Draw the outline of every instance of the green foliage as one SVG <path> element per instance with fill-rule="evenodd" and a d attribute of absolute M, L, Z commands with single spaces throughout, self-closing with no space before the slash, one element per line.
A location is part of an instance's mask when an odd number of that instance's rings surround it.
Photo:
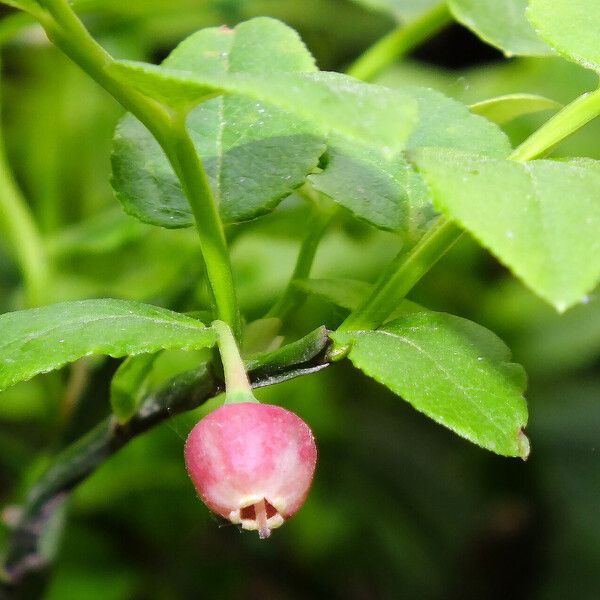
<path fill-rule="evenodd" d="M 598 38 L 598 29 L 600 25 L 600 4 L 594 0 L 530 0 L 528 14 L 529 18 L 542 38 L 562 55 L 589 68 L 600 72 L 600 42 Z"/>
<path fill-rule="evenodd" d="M 494 156 L 505 156 L 509 149 L 505 136 L 490 123 L 470 114 L 465 107 L 431 90 L 412 88 L 400 89 L 394 96 L 380 88 L 369 86 L 327 72 L 297 79 L 277 81 L 281 74 L 272 72 L 268 79 L 225 77 L 220 78 L 207 71 L 192 79 L 190 74 L 172 70 L 182 64 L 178 61 L 166 63 L 162 70 L 148 66 L 120 63 L 118 67 L 122 76 L 128 72 L 128 81 L 136 81 L 141 90 L 177 105 L 189 92 L 188 100 L 204 100 L 212 80 L 215 86 L 214 91 L 228 90 L 283 107 L 322 125 L 323 110 L 328 117 L 329 147 L 324 172 L 308 177 L 316 189 L 326 194 L 361 218 L 378 227 L 415 235 L 431 218 L 430 202 L 423 184 L 399 151 L 427 145 L 469 149 Z M 148 158 L 156 153 L 144 151 L 143 145 L 135 143 L 138 164 L 152 170 L 135 193 L 119 194 L 126 206 L 132 207 L 124 198 L 134 196 L 151 209 L 159 187 L 167 191 L 160 196 L 160 210 L 165 210 L 166 218 L 159 224 L 179 224 L 183 199 L 177 201 L 179 209 L 172 210 L 175 177 L 164 160 L 159 163 Z M 117 137 L 116 188 L 122 190 L 140 169 L 130 169 L 129 160 L 121 165 L 118 149 L 124 141 Z M 405 130 L 408 126 L 406 108 L 417 106 L 418 119 L 404 145 Z M 186 55 L 196 46 L 195 37 L 183 45 Z M 369 125 L 369 131 L 358 132 L 351 126 L 354 118 L 354 124 Z M 258 27 L 277 28 L 273 23 L 260 20 Z M 269 162 L 263 160 L 260 167 L 270 174 Z M 348 111 L 362 108 L 358 119 Z M 127 166 L 125 178 L 119 177 L 121 166 Z M 127 141 L 137 136 L 131 131 L 124 136 Z M 358 92 L 360 96 L 350 105 L 351 97 Z M 167 96 L 170 89 L 174 90 L 174 96 Z M 253 201 L 244 195 L 244 203 Z M 204 110 L 205 103 L 195 110 Z M 238 184 L 237 171 L 234 178 Z M 137 176 L 133 183 L 137 187 Z"/>
<path fill-rule="evenodd" d="M 510 362 L 510 352 L 503 342 L 492 333 L 479 325 L 452 315 L 427 311 L 411 312 L 378 330 L 336 333 L 332 337 L 338 344 L 350 344 L 350 359 L 354 365 L 413 405 L 418 410 L 467 439 L 499 454 L 526 458 L 529 453 L 529 444 L 522 431 L 527 421 L 527 408 L 522 394 L 525 386 L 524 371 L 520 366 Z"/>
<path fill-rule="evenodd" d="M 549 314 L 539 308 L 539 319 L 531 319 L 523 328 L 515 345 L 515 350 L 521 356 L 527 356 L 529 371 L 546 376 L 552 376 L 572 370 L 592 367 L 600 351 L 600 298 L 593 296 L 583 304 L 576 306 L 563 315 Z"/>
<path fill-rule="evenodd" d="M 47 298 L 49 302 L 59 302 L 87 297 L 125 298 L 159 305 L 166 304 L 197 285 L 196 279 L 202 271 L 202 265 L 198 262 L 199 246 L 196 238 L 191 231 L 175 231 L 145 226 L 121 212 L 121 220 L 113 222 L 112 232 L 101 232 L 95 228 L 97 221 L 82 223 L 81 227 L 65 228 L 63 235 L 51 238 L 50 248 L 52 259 L 57 271 Z"/>
<path fill-rule="evenodd" d="M 421 179 L 407 162 L 403 152 L 390 156 L 380 145 L 359 143 L 354 139 L 341 136 L 330 136 L 327 163 L 322 173 L 311 175 L 309 179 L 316 189 L 326 194 L 353 213 L 376 227 L 404 233 L 416 237 L 427 227 L 433 216 L 428 192 Z M 413 131 L 407 141 L 405 149 L 409 151 L 431 145 L 450 148 L 469 149 L 490 156 L 503 157 L 508 155 L 510 148 L 507 138 L 498 128 L 488 121 L 470 113 L 465 106 L 433 90 L 415 87 L 402 87 L 399 92 L 415 101 L 418 107 L 418 117 Z"/>
<path fill-rule="evenodd" d="M 372 285 L 363 281 L 347 279 L 307 279 L 305 280 L 296 280 L 294 283 L 298 288 L 306 293 L 320 297 L 329 302 L 335 305 L 352 311 L 358 308 L 367 295 L 372 290 Z"/>
<path fill-rule="evenodd" d="M 562 105 L 559 103 L 543 96 L 532 94 L 510 94 L 484 100 L 471 105 L 470 110 L 475 113 L 484 117 L 500 125 L 503 125 L 521 116 L 542 111 L 558 110 Z"/>
<path fill-rule="evenodd" d="M 344 135 L 359 142 L 381 144 L 384 152 L 390 155 L 400 150 L 411 132 L 416 114 L 416 104 L 408 97 L 383 87 L 363 83 L 338 73 L 328 72 L 298 74 L 277 72 L 261 75 L 257 73 L 237 73 L 221 76 L 207 73 L 201 75 L 133 61 L 116 61 L 109 69 L 113 75 L 144 93 L 176 108 L 185 110 L 218 94 L 225 93 L 241 95 L 278 107 L 312 123 L 315 134 L 326 135 L 333 133 Z"/>
<path fill-rule="evenodd" d="M 233 95 L 211 99 L 192 110 L 187 119 L 187 126 L 208 176 L 222 219 L 226 222 L 237 222 L 253 218 L 271 210 L 279 201 L 304 182 L 306 175 L 315 168 L 325 148 L 324 141 L 313 134 L 310 124 L 284 111 L 244 97 Z M 311 72 L 315 70 L 314 60 L 294 31 L 275 20 L 263 18 L 242 23 L 233 30 L 225 28 L 205 29 L 191 36 L 179 45 L 163 63 L 164 67 L 217 76 L 233 73 Z M 112 156 L 113 173 L 112 184 L 125 210 L 145 222 L 170 228 L 191 226 L 194 222 L 191 210 L 176 175 L 159 145 L 146 128 L 131 115 L 126 115 L 117 129 Z"/>
<path fill-rule="evenodd" d="M 538 36 L 526 17 L 527 0 L 448 0 L 448 4 L 456 19 L 471 30 L 483 40 L 503 51 L 506 56 L 521 55 L 537 56 L 550 54 L 551 50 Z"/>
<path fill-rule="evenodd" d="M 42 19 L 51 40 L 74 61 L 66 61 L 31 24 L 33 16 L 10 12 L 0 22 L 0 45 L 10 40 L 2 89 L 6 153 L 0 152 L 0 172 L 15 186 L 0 186 L 0 308 L 0 334 L 0 387 L 21 381 L 0 395 L 0 500 L 7 505 L 0 530 L 0 597 L 6 577 L 53 568 L 48 598 L 95 598 L 106 581 L 114 599 L 206 596 L 233 600 L 259 589 L 281 598 L 374 596 L 417 598 L 519 596 L 554 598 L 590 594 L 600 556 L 597 529 L 589 526 L 599 491 L 594 445 L 598 422 L 599 287 L 600 171 L 595 161 L 571 156 L 600 157 L 597 91 L 598 51 L 596 2 L 526 1 L 449 0 L 454 17 L 503 52 L 537 57 L 487 63 L 490 54 L 460 28 L 438 37 L 425 53 L 403 58 L 452 20 L 444 2 L 397 0 L 171 0 L 54 0 Z M 258 556 L 254 539 L 212 525 L 199 507 L 181 464 L 182 439 L 197 420 L 221 402 L 222 368 L 209 327 L 226 302 L 231 326 L 240 308 L 242 361 L 259 398 L 295 410 L 311 425 L 320 447 L 316 483 L 305 507 Z M 506 345 L 476 321 L 497 332 L 532 376 L 528 394 L 535 461 L 503 461 L 457 439 L 452 432 L 501 455 L 527 457 L 523 369 L 512 362 Z M 377 86 L 315 68 L 342 69 L 379 36 L 376 53 L 363 53 L 363 77 L 383 74 Z M 131 111 L 118 125 L 113 147 L 113 186 L 129 216 L 115 210 L 109 183 L 110 134 L 121 110 L 98 83 Z M 46 372 L 95 353 L 126 357 L 113 377 L 113 362 L 81 360 L 67 374 Z M 68 7 L 78 10 L 110 53 L 139 62 L 115 61 L 88 36 Z M 31 282 L 40 260 L 48 262 L 47 278 Z M 139 61 L 156 61 L 188 35 L 159 68 Z M 448 70 L 443 66 L 472 59 L 471 67 Z M 554 146 L 559 160 L 523 160 L 546 156 Z M 26 0 L 8 0 L 7 5 L 35 6 Z M 76 302 L 20 311 L 68 299 Z M 470 234 L 451 247 L 463 227 Z M 129 559 L 142 547 L 143 561 Z M 225 539 L 228 561 L 220 560 Z"/>
<path fill-rule="evenodd" d="M 138 221 L 128 217 L 119 209 L 104 212 L 69 228 L 65 228 L 48 240 L 48 249 L 54 258 L 70 257 L 74 255 L 97 254 L 106 253 L 117 249 L 121 249 L 128 244 L 141 238 L 146 233 L 146 229 Z"/>
<path fill-rule="evenodd" d="M 466 228 L 532 289 L 561 312 L 581 301 L 596 285 L 600 276 L 600 163 L 586 159 L 575 159 L 567 161 L 533 161 L 525 163 L 497 160 L 454 151 L 425 150 L 414 155 L 419 168 L 425 176 L 438 207 Z"/>
<path fill-rule="evenodd" d="M 152 352 L 167 348 L 193 349 L 213 346 L 216 337 L 213 331 L 194 319 L 161 308 L 129 301 L 104 299 L 64 303 L 1 315 L 0 326 L 3 336 L 0 352 L 0 390 L 37 375 L 57 369 L 84 356 L 95 354 L 104 354 L 116 357 Z"/>

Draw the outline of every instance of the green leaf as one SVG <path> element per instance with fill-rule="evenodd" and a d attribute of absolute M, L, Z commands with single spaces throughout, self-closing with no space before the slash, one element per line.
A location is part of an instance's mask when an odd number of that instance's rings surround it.
<path fill-rule="evenodd" d="M 510 94 L 488 99 L 471 105 L 470 110 L 475 113 L 484 117 L 500 125 L 506 124 L 512 120 L 524 115 L 547 110 L 559 110 L 563 105 L 558 102 L 539 95 L 531 94 L 518 94 Z"/>
<path fill-rule="evenodd" d="M 120 365 L 111 381 L 110 394 L 111 408 L 119 423 L 124 424 L 134 416 L 147 390 L 145 383 L 155 361 L 157 354 L 148 353 L 137 356 L 129 356 Z"/>
<path fill-rule="evenodd" d="M 301 73 L 272 72 L 267 74 L 255 73 L 231 73 L 224 75 L 208 73 L 200 74 L 131 61 L 116 61 L 107 68 L 117 78 L 148 95 L 176 107 L 202 102 L 207 99 L 207 90 L 217 93 L 242 95 L 280 108 L 310 122 L 318 135 L 327 135 L 333 132 L 367 143 L 380 144 L 385 155 L 392 155 L 402 148 L 413 128 L 417 107 L 412 99 L 396 91 L 380 86 L 360 82 L 348 76 L 333 72 Z"/>
<path fill-rule="evenodd" d="M 379 145 L 362 143 L 342 135 L 332 135 L 327 154 L 328 160 L 323 172 L 308 177 L 313 186 L 364 220 L 377 227 L 407 234 L 416 239 L 434 216 L 427 188 L 421 178 L 407 161 L 402 151 L 392 155 L 383 151 Z M 408 86 L 397 91 L 417 103 L 418 109 L 418 118 L 413 131 L 403 147 L 407 150 L 428 146 L 463 149 L 498 157 L 506 157 L 510 151 L 510 145 L 506 136 L 496 125 L 472 113 L 462 104 L 430 89 Z"/>
<path fill-rule="evenodd" d="M 2 334 L 0 345 L 0 390 L 43 373 L 56 369 L 85 356 L 93 354 L 102 354 L 118 357 L 153 352 L 163 349 L 195 349 L 213 346 L 216 341 L 215 333 L 197 320 L 162 308 L 124 300 L 102 299 L 68 302 L 0 315 L 0 330 Z"/>
<path fill-rule="evenodd" d="M 552 54 L 551 50 L 538 36 L 526 17 L 527 0 L 448 0 L 449 7 L 457 20 L 472 31 L 484 41 L 498 48 L 508 57 L 516 55 L 539 56 Z"/>
<path fill-rule="evenodd" d="M 363 281 L 347 279 L 301 279 L 294 281 L 294 285 L 305 293 L 317 296 L 337 306 L 352 311 L 358 308 L 372 289 L 372 285 Z"/>
<path fill-rule="evenodd" d="M 428 183 L 437 207 L 468 230 L 535 292 L 562 312 L 582 299 L 597 284 L 600 274 L 600 163 L 587 159 L 574 159 L 566 162 L 545 160 L 522 163 L 506 160 L 497 160 L 449 150 L 424 150 L 415 153 L 414 160 Z"/>
<path fill-rule="evenodd" d="M 522 431 L 527 422 L 527 409 L 523 394 L 525 383 L 524 371 L 520 366 L 510 362 L 510 352 L 503 342 L 490 331 L 472 322 L 449 314 L 422 311 L 408 313 L 377 331 L 356 331 L 330 334 L 336 343 L 352 346 L 348 357 L 356 367 L 387 387 L 434 420 L 480 446 L 502 455 L 527 457 L 530 445 Z"/>
<path fill-rule="evenodd" d="M 353 0 L 353 1 L 370 9 L 386 13 L 391 15 L 400 22 L 404 22 L 411 21 L 417 18 L 422 14 L 439 3 L 439 0 Z"/>
<path fill-rule="evenodd" d="M 218 96 L 194 108 L 188 116 L 187 127 L 203 163 L 223 220 L 227 222 L 238 222 L 254 218 L 271 210 L 305 180 L 307 174 L 315 169 L 325 148 L 324 140 L 314 135 L 309 123 L 278 108 L 241 96 Z M 191 36 L 179 45 L 163 63 L 166 67 L 216 76 L 232 73 L 270 73 L 276 71 L 315 71 L 314 60 L 295 32 L 278 21 L 268 18 L 257 18 L 239 25 L 233 30 L 221 27 L 203 30 Z M 127 212 L 148 223 L 170 228 L 191 226 L 194 222 L 192 213 L 178 180 L 163 151 L 146 128 L 130 114 L 119 123 L 114 141 L 112 161 L 113 171 L 112 183 L 118 198 Z"/>
<path fill-rule="evenodd" d="M 275 350 L 259 354 L 245 360 L 246 370 L 252 374 L 253 387 L 258 387 L 271 385 L 281 380 L 290 378 L 296 375 L 300 375 L 315 371 L 325 367 L 327 363 L 323 362 L 313 365 L 309 362 L 324 352 L 329 342 L 328 330 L 323 326 L 311 332 L 302 338 Z"/>
<path fill-rule="evenodd" d="M 527 16 L 543 39 L 561 54 L 571 60 L 579 63 L 588 68 L 600 71 L 600 41 L 598 34 L 600 27 L 600 3 L 596 0 L 530 0 Z"/>

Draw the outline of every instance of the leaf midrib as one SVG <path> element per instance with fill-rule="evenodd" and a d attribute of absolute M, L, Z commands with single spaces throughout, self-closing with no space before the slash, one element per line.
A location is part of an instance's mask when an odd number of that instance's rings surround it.
<path fill-rule="evenodd" d="M 474 407 L 478 413 L 482 415 L 501 435 L 501 437 L 505 437 L 505 432 L 502 428 L 490 414 L 486 413 L 476 400 L 467 392 L 472 391 L 476 391 L 484 393 L 497 399 L 503 401 L 502 397 L 485 389 L 475 388 L 470 387 L 466 388 L 455 381 L 450 372 L 441 366 L 438 361 L 420 346 L 419 344 L 407 337 L 383 330 L 379 330 L 373 333 L 387 336 L 411 346 L 431 362 L 437 370 L 441 372 L 446 379 L 454 386 L 463 393 L 464 397 L 468 400 L 470 405 Z"/>
<path fill-rule="evenodd" d="M 183 323 L 177 320 L 157 319 L 152 317 L 136 314 L 129 314 L 127 315 L 106 315 L 89 319 L 84 317 L 69 321 L 65 324 L 58 324 L 52 327 L 34 332 L 25 337 L 11 340 L 8 342 L 0 345 L 0 355 L 6 349 L 13 345 L 21 343 L 22 344 L 38 339 L 64 327 L 66 330 L 107 320 L 134 319 L 172 326 L 196 332 L 205 331 L 210 329 L 203 325 L 194 326 L 190 323 Z"/>

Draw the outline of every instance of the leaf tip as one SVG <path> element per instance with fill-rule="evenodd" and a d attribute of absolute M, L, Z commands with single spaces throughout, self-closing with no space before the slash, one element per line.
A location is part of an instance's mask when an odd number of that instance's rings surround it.
<path fill-rule="evenodd" d="M 554 303 L 554 306 L 558 313 L 562 315 L 570 306 L 569 302 L 563 301 L 558 301 Z"/>
<path fill-rule="evenodd" d="M 530 446 L 530 442 L 523 429 L 522 428 L 518 430 L 517 438 L 518 454 L 525 462 L 528 458 L 531 450 Z"/>

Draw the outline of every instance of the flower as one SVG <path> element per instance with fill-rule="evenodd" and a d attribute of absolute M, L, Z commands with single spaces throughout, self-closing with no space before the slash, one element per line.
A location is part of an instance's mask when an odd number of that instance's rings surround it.
<path fill-rule="evenodd" d="M 185 446 L 185 461 L 190 476 L 202 500 L 211 510 L 247 530 L 258 530 L 260 538 L 268 538 L 272 529 L 279 527 L 301 507 L 308 493 L 313 477 L 316 464 L 317 451 L 313 435 L 309 427 L 300 417 L 281 407 L 255 402 L 225 404 L 201 420 L 190 433 Z"/>

